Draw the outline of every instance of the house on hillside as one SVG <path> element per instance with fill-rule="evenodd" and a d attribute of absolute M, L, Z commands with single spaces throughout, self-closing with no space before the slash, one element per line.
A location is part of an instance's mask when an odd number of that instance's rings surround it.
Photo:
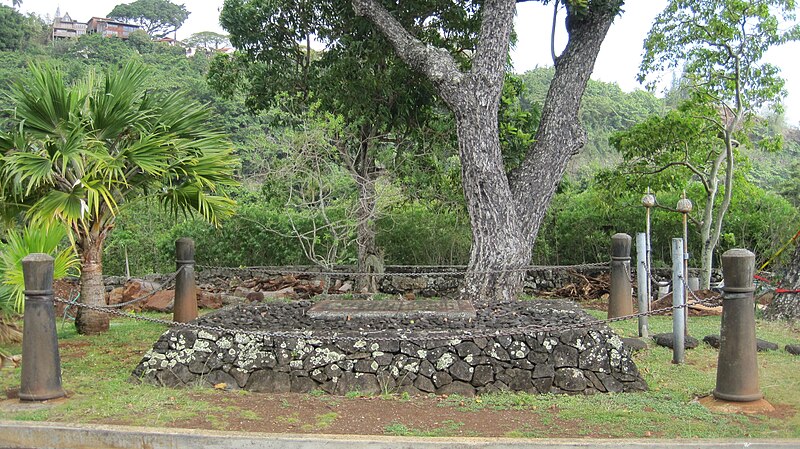
<path fill-rule="evenodd" d="M 138 25 L 126 23 L 107 18 L 93 17 L 87 22 L 87 33 L 98 33 L 105 37 L 117 37 L 123 39 L 127 39 L 133 31 L 140 29 Z"/>
<path fill-rule="evenodd" d="M 107 18 L 93 17 L 86 23 L 73 20 L 67 12 L 62 16 L 59 9 L 56 9 L 55 18 L 52 25 L 52 32 L 51 36 L 53 40 L 57 39 L 76 38 L 86 34 L 98 33 L 105 37 L 117 37 L 123 39 L 127 39 L 133 31 L 140 29 L 140 26 L 126 23 Z"/>
<path fill-rule="evenodd" d="M 87 33 L 87 24 L 85 23 L 73 20 L 67 12 L 62 16 L 60 13 L 60 9 L 57 9 L 52 27 L 52 39 L 76 38 Z"/>

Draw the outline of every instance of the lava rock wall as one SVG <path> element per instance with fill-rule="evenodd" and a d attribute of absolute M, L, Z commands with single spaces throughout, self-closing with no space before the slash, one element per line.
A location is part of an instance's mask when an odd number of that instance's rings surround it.
<path fill-rule="evenodd" d="M 644 391 L 647 387 L 631 357 L 631 352 L 610 329 L 604 327 L 516 336 L 474 337 L 466 339 L 447 339 L 438 331 L 418 331 L 413 338 L 390 338 L 373 341 L 345 335 L 335 341 L 324 341 L 307 330 L 302 337 L 281 337 L 187 329 L 172 329 L 165 332 L 132 373 L 133 380 L 171 387 L 202 385 L 262 392 L 307 392 L 319 389 L 339 396 L 353 391 L 368 394 L 393 393 L 421 394 L 426 393 L 472 395 L 506 390 L 539 393 L 593 394 L 603 392 Z"/>

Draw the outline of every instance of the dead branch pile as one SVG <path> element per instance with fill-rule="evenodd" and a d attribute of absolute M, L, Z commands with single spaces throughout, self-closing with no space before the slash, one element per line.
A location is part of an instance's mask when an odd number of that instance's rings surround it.
<path fill-rule="evenodd" d="M 244 280 L 240 286 L 253 291 L 267 292 L 271 292 L 289 289 L 301 297 L 308 297 L 323 293 L 325 289 L 325 281 L 318 279 L 312 279 L 310 275 L 273 275 L 275 276 L 260 277 Z"/>
<path fill-rule="evenodd" d="M 572 282 L 562 287 L 551 291 L 538 292 L 540 296 L 550 297 L 567 298 L 574 299 L 578 301 L 585 301 L 594 300 L 602 298 L 608 294 L 610 289 L 610 273 L 601 273 L 595 276 L 589 276 L 571 270 L 567 272 Z"/>

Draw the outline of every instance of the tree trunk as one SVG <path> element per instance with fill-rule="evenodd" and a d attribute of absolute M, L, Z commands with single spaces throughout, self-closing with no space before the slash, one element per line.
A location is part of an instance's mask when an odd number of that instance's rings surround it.
<path fill-rule="evenodd" d="M 105 305 L 105 291 L 102 270 L 102 256 L 104 237 L 99 235 L 84 235 L 78 242 L 82 265 L 80 279 L 81 289 L 79 302 L 88 305 Z M 109 314 L 79 307 L 76 316 L 75 324 L 78 333 L 88 335 L 98 334 L 109 330 Z"/>
<path fill-rule="evenodd" d="M 796 322 L 800 320 L 800 293 L 795 293 L 795 291 L 800 290 L 800 242 L 797 242 L 792 259 L 787 269 L 782 284 L 780 288 L 791 291 L 784 293 L 776 292 L 774 298 L 767 308 L 764 314 L 765 318 L 771 320 L 777 320 L 781 319 Z"/>
<path fill-rule="evenodd" d="M 701 261 L 701 269 L 699 283 L 699 287 L 702 289 L 710 289 L 711 274 L 713 267 L 713 262 L 714 248 L 704 244 L 702 248 L 700 263 Z"/>
<path fill-rule="evenodd" d="M 519 270 L 530 261 L 532 242 L 525 237 L 503 167 L 498 135 L 497 114 L 489 110 L 481 111 L 475 104 L 486 104 L 486 99 L 475 98 L 473 105 L 462 105 L 464 109 L 474 109 L 469 114 L 457 114 L 456 121 L 462 169 L 462 180 L 472 231 L 472 244 L 468 269 L 463 296 L 474 301 L 501 301 L 515 298 L 522 292 L 524 273 Z M 473 97 L 465 94 L 464 98 Z"/>
<path fill-rule="evenodd" d="M 376 184 L 379 173 L 375 164 L 373 143 L 375 139 L 376 128 L 370 124 L 362 124 L 358 130 L 358 142 L 352 156 L 340 146 L 341 155 L 347 166 L 350 174 L 357 186 L 358 192 L 358 203 L 356 209 L 357 272 L 362 273 L 384 273 L 383 255 L 377 248 L 376 242 L 378 210 Z M 376 277 L 370 274 L 356 276 L 356 291 L 364 293 L 377 293 L 377 282 Z"/>
<path fill-rule="evenodd" d="M 716 174 L 718 167 L 712 171 L 712 175 L 709 179 L 705 204 L 702 222 L 700 224 L 700 236 L 702 244 L 701 250 L 700 265 L 701 270 L 700 277 L 700 289 L 710 289 L 710 283 L 715 245 L 712 245 L 711 232 L 713 221 L 713 211 L 716 195 L 718 191 L 718 180 Z M 718 166 L 717 162 L 714 166 Z"/>
<path fill-rule="evenodd" d="M 412 35 L 376 0 L 352 0 L 356 14 L 370 19 L 384 34 L 405 62 L 427 76 L 455 115 L 462 168 L 462 179 L 472 230 L 473 240 L 464 293 L 468 299 L 480 302 L 500 301 L 515 298 L 522 290 L 524 273 L 519 270 L 530 261 L 532 247 L 550 201 L 562 177 L 568 161 L 586 143 L 586 135 L 577 118 L 580 102 L 602 42 L 623 1 L 593 2 L 575 11 L 569 4 L 566 25 L 569 36 L 568 44 L 556 63 L 556 72 L 546 98 L 535 144 L 528 152 L 524 163 L 507 178 L 503 165 L 498 134 L 497 112 L 507 61 L 507 52 L 516 4 L 514 0 L 486 0 L 481 7 L 481 28 L 471 67 L 467 72 L 462 71 L 448 51 L 421 42 Z"/>
<path fill-rule="evenodd" d="M 361 273 L 383 273 L 384 269 L 383 262 L 383 257 L 376 245 L 376 237 L 377 203 L 375 181 L 367 178 L 360 178 L 358 182 L 359 199 L 356 213 L 357 223 L 357 234 L 356 238 L 358 255 L 357 264 L 357 271 Z M 356 283 L 356 290 L 365 293 L 377 293 L 377 281 L 375 276 L 371 275 L 357 276 Z"/>

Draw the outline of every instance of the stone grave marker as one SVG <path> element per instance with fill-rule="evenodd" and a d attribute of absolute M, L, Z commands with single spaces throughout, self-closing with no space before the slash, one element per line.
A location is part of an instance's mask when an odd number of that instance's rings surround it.
<path fill-rule="evenodd" d="M 306 314 L 311 318 L 326 319 L 341 318 L 345 319 L 372 318 L 389 316 L 402 318 L 427 317 L 444 317 L 450 319 L 470 319 L 476 317 L 476 312 L 470 301 L 462 300 L 437 299 L 397 300 L 345 300 L 329 299 L 318 302 L 309 309 Z"/>

